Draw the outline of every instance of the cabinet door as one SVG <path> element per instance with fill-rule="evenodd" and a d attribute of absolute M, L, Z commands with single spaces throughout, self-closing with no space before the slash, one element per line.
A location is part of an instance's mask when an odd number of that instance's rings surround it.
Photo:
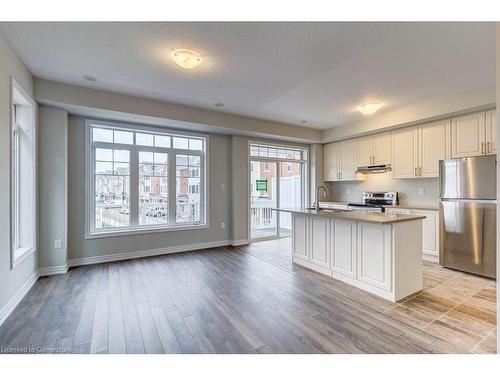
<path fill-rule="evenodd" d="M 419 163 L 418 176 L 423 177 L 439 177 L 439 160 L 443 160 L 449 158 L 447 154 L 447 126 L 450 121 L 441 121 L 418 126 Z"/>
<path fill-rule="evenodd" d="M 372 151 L 372 136 L 367 136 L 365 137 L 357 138 L 357 166 L 366 166 L 371 165 L 372 157 L 373 156 Z"/>
<path fill-rule="evenodd" d="M 357 249 L 358 279 L 366 283 L 385 290 L 392 290 L 392 280 L 391 275 L 392 257 L 391 226 L 387 225 L 358 222 L 357 239 Z"/>
<path fill-rule="evenodd" d="M 293 256 L 305 260 L 309 260 L 309 250 L 307 238 L 308 228 L 308 215 L 302 215 L 292 214 L 292 225 L 293 229 L 292 240 Z"/>
<path fill-rule="evenodd" d="M 339 273 L 351 277 L 355 279 L 357 275 L 356 258 L 356 231 L 357 223 L 350 220 L 344 220 L 336 219 L 331 221 L 332 251 L 332 267 L 334 274 Z"/>
<path fill-rule="evenodd" d="M 356 180 L 356 171 L 357 167 L 356 160 L 356 139 L 340 142 L 339 146 L 340 164 L 340 180 Z"/>
<path fill-rule="evenodd" d="M 486 113 L 486 154 L 497 154 L 496 147 L 496 110 L 492 110 L 487 112 Z"/>
<path fill-rule="evenodd" d="M 380 133 L 372 136 L 372 146 L 373 164 L 391 164 L 391 149 L 390 132 L 383 132 L 385 133 Z"/>
<path fill-rule="evenodd" d="M 423 253 L 426 254 L 438 257 L 439 255 L 439 226 L 438 211 L 415 210 L 411 213 L 418 215 L 426 216 L 426 219 L 423 220 L 422 229 L 422 241 Z"/>
<path fill-rule="evenodd" d="M 317 216 L 311 216 L 310 219 L 310 234 L 311 232 L 310 244 L 311 262 L 327 269 L 330 269 L 330 219 L 325 217 Z"/>
<path fill-rule="evenodd" d="M 456 158 L 481 155 L 484 153 L 485 143 L 485 113 L 481 112 L 452 119 L 451 126 L 451 154 L 452 158 Z"/>
<path fill-rule="evenodd" d="M 412 178 L 416 177 L 417 159 L 417 132 L 416 127 L 408 127 L 406 128 L 399 129 L 391 131 L 392 147 L 392 174 L 393 178 Z"/>
<path fill-rule="evenodd" d="M 338 163 L 339 163 L 338 151 L 339 147 L 338 148 L 338 143 L 331 143 L 324 146 L 324 181 L 337 181 L 338 179 L 339 167 Z"/>

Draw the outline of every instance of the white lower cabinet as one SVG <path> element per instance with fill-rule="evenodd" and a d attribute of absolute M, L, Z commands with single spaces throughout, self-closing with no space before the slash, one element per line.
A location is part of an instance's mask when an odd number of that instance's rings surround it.
<path fill-rule="evenodd" d="M 310 242 L 311 256 L 310 261 L 314 264 L 323 268 L 326 270 L 330 270 L 330 260 L 331 256 L 330 247 L 330 219 L 326 217 L 316 216 L 310 216 Z"/>
<path fill-rule="evenodd" d="M 305 215 L 292 215 L 292 220 L 293 234 L 292 239 L 293 257 L 298 258 L 304 260 L 309 260 L 309 248 L 308 244 L 307 237 L 309 233 L 308 226 L 309 217 Z"/>
<path fill-rule="evenodd" d="M 394 208 L 388 207 L 385 212 L 392 213 L 426 216 L 427 217 L 423 220 L 422 227 L 422 250 L 423 258 L 428 261 L 439 262 L 439 215 L 438 211 L 432 210 L 422 210 L 412 209 Z"/>
<path fill-rule="evenodd" d="M 332 270 L 334 275 L 337 273 L 356 279 L 357 274 L 356 259 L 356 231 L 357 223 L 352 221 L 336 219 L 331 221 L 332 251 Z"/>
<path fill-rule="evenodd" d="M 358 222 L 357 250 L 358 279 L 366 283 L 385 290 L 392 290 L 391 269 L 392 240 L 391 233 L 391 226 L 361 222 Z"/>

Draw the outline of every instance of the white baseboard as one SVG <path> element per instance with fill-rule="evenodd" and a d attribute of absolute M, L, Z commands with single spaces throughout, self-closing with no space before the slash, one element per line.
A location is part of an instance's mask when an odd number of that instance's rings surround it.
<path fill-rule="evenodd" d="M 97 256 L 73 259 L 69 259 L 69 267 L 71 267 L 110 262 L 131 259 L 153 256 L 189 251 L 199 250 L 216 247 L 231 245 L 231 241 L 227 240 L 217 241 L 211 242 L 190 244 L 188 245 L 173 246 L 165 248 L 153 249 L 138 251 L 123 253 Z"/>
<path fill-rule="evenodd" d="M 28 292 L 37 280 L 39 276 L 38 272 L 34 272 L 30 277 L 24 284 L 7 303 L 6 305 L 1 308 L 0 313 L 0 327 Z"/>
<path fill-rule="evenodd" d="M 246 239 L 243 239 L 239 240 L 234 240 L 230 241 L 230 244 L 233 246 L 241 246 L 246 245 L 250 243 L 250 240 Z"/>
<path fill-rule="evenodd" d="M 427 254 L 423 254 L 423 259 L 427 261 L 435 263 L 439 263 L 439 258 L 440 257 Z"/>
<path fill-rule="evenodd" d="M 40 267 L 38 272 L 40 277 L 67 273 L 69 267 L 68 264 L 66 264 L 62 266 L 55 266 L 49 267 L 41 268 Z"/>

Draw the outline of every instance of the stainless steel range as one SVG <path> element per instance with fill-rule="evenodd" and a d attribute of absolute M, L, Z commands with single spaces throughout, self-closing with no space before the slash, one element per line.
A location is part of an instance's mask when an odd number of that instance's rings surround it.
<path fill-rule="evenodd" d="M 391 205 L 398 205 L 398 192 L 363 192 L 362 197 L 362 203 L 352 203 L 348 204 L 348 209 L 356 211 L 363 211 L 384 212 L 384 206 Z"/>

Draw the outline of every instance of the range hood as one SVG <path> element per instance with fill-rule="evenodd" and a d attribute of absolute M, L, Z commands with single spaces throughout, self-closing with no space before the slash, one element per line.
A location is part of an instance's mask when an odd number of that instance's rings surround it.
<path fill-rule="evenodd" d="M 362 166 L 357 168 L 357 173 L 365 174 L 384 173 L 390 171 L 391 171 L 391 165 L 389 164 L 382 164 L 380 165 L 376 165 Z"/>

